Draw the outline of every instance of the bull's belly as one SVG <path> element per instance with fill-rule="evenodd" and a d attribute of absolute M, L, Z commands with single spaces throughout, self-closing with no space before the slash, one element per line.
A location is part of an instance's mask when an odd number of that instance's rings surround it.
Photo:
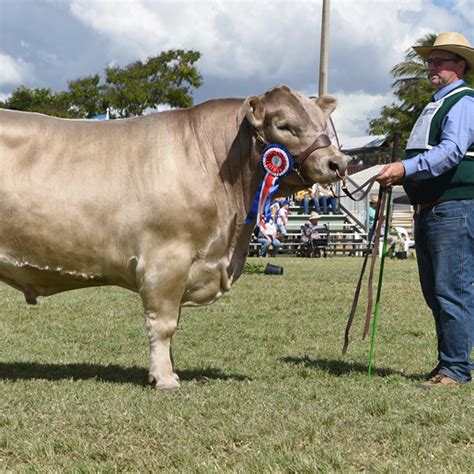
<path fill-rule="evenodd" d="M 23 293 L 27 302 L 35 305 L 37 296 L 47 296 L 66 291 L 96 286 L 113 285 L 120 286 L 132 290 L 136 289 L 130 283 L 117 276 L 110 276 L 93 273 L 67 270 L 59 267 L 40 267 L 28 262 L 18 262 L 10 261 L 3 257 L 0 261 L 0 280 Z"/>

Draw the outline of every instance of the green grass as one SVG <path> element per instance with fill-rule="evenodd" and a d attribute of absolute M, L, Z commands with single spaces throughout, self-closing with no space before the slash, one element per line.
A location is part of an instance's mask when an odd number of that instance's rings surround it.
<path fill-rule="evenodd" d="M 377 336 L 373 378 L 367 379 L 367 368 L 370 343 L 360 339 L 364 309 L 362 304 L 352 331 L 352 340 L 347 357 L 341 356 L 343 333 L 362 259 L 348 258 L 318 259 L 283 258 L 271 260 L 250 259 L 255 264 L 270 262 L 284 266 L 284 276 L 245 274 L 228 295 L 212 306 L 184 310 L 174 341 L 175 366 L 183 384 L 179 391 L 161 392 L 146 386 L 148 351 L 139 296 L 117 288 L 101 288 L 71 292 L 40 300 L 38 307 L 26 306 L 21 294 L 2 285 L 0 291 L 0 471 L 21 472 L 265 472 L 471 472 L 473 463 L 473 406 L 472 385 L 426 391 L 415 385 L 435 365 L 435 337 L 431 315 L 422 301 L 414 261 L 387 260 Z"/>

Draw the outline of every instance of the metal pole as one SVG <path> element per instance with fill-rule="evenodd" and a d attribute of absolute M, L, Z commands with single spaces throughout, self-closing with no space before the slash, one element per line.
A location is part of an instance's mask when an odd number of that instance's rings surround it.
<path fill-rule="evenodd" d="M 329 20 L 330 0 L 323 0 L 322 13 L 321 38 L 320 60 L 319 83 L 319 96 L 327 94 L 328 90 L 328 56 L 329 34 Z"/>

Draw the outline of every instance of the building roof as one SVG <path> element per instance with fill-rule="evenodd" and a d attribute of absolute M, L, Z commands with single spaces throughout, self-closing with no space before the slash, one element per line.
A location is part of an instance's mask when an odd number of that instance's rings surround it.
<path fill-rule="evenodd" d="M 345 153 L 352 152 L 362 151 L 363 150 L 368 151 L 376 149 L 386 145 L 387 141 L 387 135 L 371 135 L 369 136 L 359 137 L 355 137 L 347 139 L 342 145 L 342 149 Z"/>

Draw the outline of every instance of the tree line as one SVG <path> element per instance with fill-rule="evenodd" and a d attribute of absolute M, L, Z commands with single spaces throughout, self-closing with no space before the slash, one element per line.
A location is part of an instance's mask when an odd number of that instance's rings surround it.
<path fill-rule="evenodd" d="M 109 108 L 112 118 L 122 118 L 142 115 L 147 108 L 155 108 L 162 104 L 167 104 L 173 107 L 188 107 L 192 105 L 191 89 L 201 87 L 202 78 L 195 65 L 201 56 L 199 52 L 188 50 L 170 50 L 142 61 L 138 60 L 124 67 L 112 66 L 105 69 L 104 80 L 97 74 L 69 81 L 67 91 L 55 92 L 48 88 L 29 88 L 22 86 L 14 90 L 4 102 L 0 102 L 1 108 L 43 113 L 49 115 L 67 118 L 88 118 L 104 113 Z"/>

